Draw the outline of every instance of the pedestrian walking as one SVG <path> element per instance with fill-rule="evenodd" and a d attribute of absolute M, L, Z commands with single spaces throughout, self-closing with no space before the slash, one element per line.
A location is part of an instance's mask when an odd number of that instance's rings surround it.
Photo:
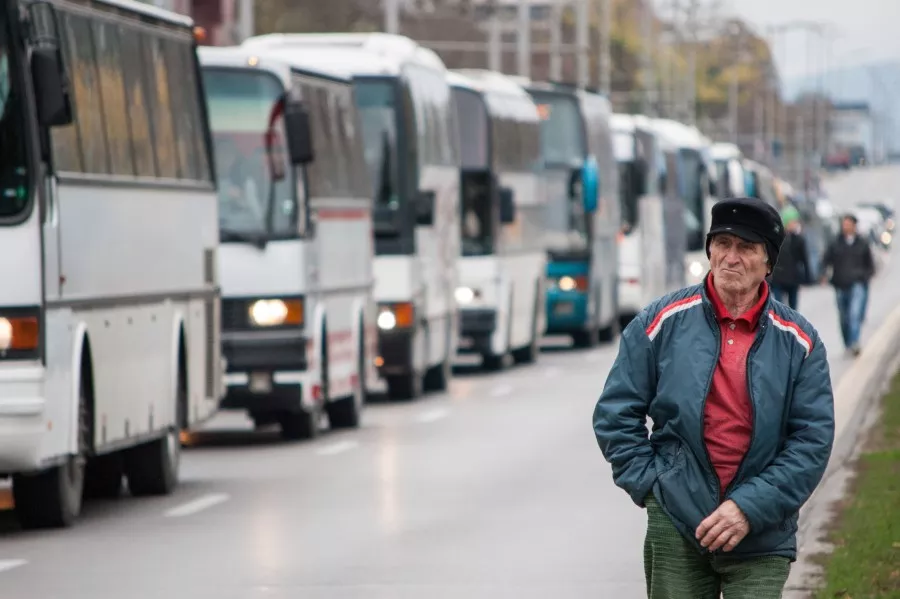
<path fill-rule="evenodd" d="M 856 356 L 860 355 L 860 346 L 859 342 L 862 323 L 864 319 L 869 283 L 875 272 L 875 264 L 870 245 L 864 237 L 858 234 L 856 216 L 847 213 L 842 219 L 841 228 L 842 234 L 829 245 L 823 259 L 823 272 L 830 268 L 831 272 L 830 281 L 835 290 L 837 306 L 844 345 L 847 351 Z M 826 283 L 826 277 L 822 277 L 822 283 Z"/>
<path fill-rule="evenodd" d="M 797 514 L 821 480 L 830 455 L 834 436 L 833 397 L 825 348 L 816 330 L 803 316 L 772 298 L 765 280 L 785 238 L 780 216 L 774 208 L 757 199 L 739 198 L 720 201 L 712 209 L 712 225 L 705 241 L 711 269 L 703 283 L 663 296 L 642 311 L 623 332 L 618 354 L 593 413 L 594 432 L 605 459 L 611 463 L 614 482 L 628 493 L 636 505 L 646 508 L 648 521 L 643 556 L 648 599 L 719 599 L 779 599 L 796 555 Z M 652 434 L 645 428 L 648 415 L 654 421 Z"/>
<path fill-rule="evenodd" d="M 782 212 L 782 219 L 786 235 L 770 279 L 772 295 L 776 300 L 789 305 L 792 309 L 797 310 L 800 286 L 810 282 L 811 267 L 806 243 L 802 233 L 799 210 L 792 206 L 787 206 Z"/>

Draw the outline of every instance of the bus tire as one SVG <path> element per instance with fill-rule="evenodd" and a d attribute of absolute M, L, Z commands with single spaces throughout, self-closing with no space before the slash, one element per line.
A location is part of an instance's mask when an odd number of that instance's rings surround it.
<path fill-rule="evenodd" d="M 530 364 L 536 362 L 539 351 L 538 315 L 540 308 L 540 282 L 536 287 L 536 294 L 534 300 L 533 317 L 531 331 L 531 338 L 529 344 L 524 347 L 516 349 L 512 353 L 515 362 L 521 364 Z"/>
<path fill-rule="evenodd" d="M 290 441 L 314 439 L 318 434 L 318 412 L 309 412 L 304 410 L 281 413 L 278 420 L 283 438 Z"/>
<path fill-rule="evenodd" d="M 36 474 L 18 474 L 13 476 L 13 493 L 16 515 L 22 528 L 29 529 L 69 527 L 81 513 L 85 480 L 85 456 L 92 444 L 93 417 L 89 373 L 89 360 L 83 365 L 79 383 L 78 422 L 78 455 L 68 456 L 64 463 Z"/>
<path fill-rule="evenodd" d="M 448 388 L 450 379 L 452 378 L 452 351 L 450 347 L 450 340 L 451 336 L 450 324 L 448 323 L 445 333 L 445 349 L 444 360 L 439 364 L 433 367 L 427 371 L 424 379 L 423 386 L 425 391 L 445 392 Z"/>
<path fill-rule="evenodd" d="M 413 371 L 412 373 L 396 376 L 390 376 L 386 378 L 386 382 L 388 390 L 388 394 L 392 399 L 411 400 L 415 399 L 421 396 L 423 391 L 423 384 L 422 377 Z"/>
<path fill-rule="evenodd" d="M 85 496 L 92 498 L 102 498 L 107 499 L 120 497 L 124 473 L 124 461 L 121 451 L 109 454 L 92 458 L 87 464 L 85 484 Z"/>
<path fill-rule="evenodd" d="M 360 328 L 357 367 L 357 383 L 351 395 L 334 402 L 327 403 L 326 407 L 329 423 L 332 429 L 351 428 L 359 428 L 366 393 L 365 386 L 366 364 L 364 330 L 361 323 Z"/>
<path fill-rule="evenodd" d="M 131 494 L 134 497 L 170 494 L 177 485 L 181 454 L 180 423 L 175 422 L 162 437 L 128 450 L 125 454 L 125 472 Z M 176 417 L 180 414 L 182 405 L 187 401 L 187 371 L 184 353 L 180 353 L 176 386 L 175 411 Z"/>

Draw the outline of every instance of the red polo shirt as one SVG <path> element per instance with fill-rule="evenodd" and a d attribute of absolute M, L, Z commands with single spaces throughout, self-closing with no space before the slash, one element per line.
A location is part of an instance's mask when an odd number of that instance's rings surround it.
<path fill-rule="evenodd" d="M 714 287 L 711 273 L 706 281 L 706 289 L 716 314 L 716 319 L 720 327 L 721 353 L 713 375 L 711 387 L 704 411 L 704 440 L 712 463 L 718 476 L 723 494 L 725 489 L 734 477 L 750 444 L 753 423 L 751 401 L 748 390 L 746 366 L 750 348 L 754 341 L 758 324 L 768 293 L 767 283 L 763 282 L 760 287 L 760 299 L 751 309 L 736 318 L 729 314 Z"/>

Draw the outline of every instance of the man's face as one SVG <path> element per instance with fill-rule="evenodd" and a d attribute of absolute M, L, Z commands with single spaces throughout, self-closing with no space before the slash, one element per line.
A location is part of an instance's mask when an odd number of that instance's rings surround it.
<path fill-rule="evenodd" d="M 758 287 L 768 274 L 767 253 L 763 244 L 750 242 L 730 234 L 719 234 L 714 237 L 710 244 L 710 264 L 716 287 L 723 291 L 733 293 L 741 293 L 748 292 Z"/>
<path fill-rule="evenodd" d="M 842 221 L 842 228 L 843 234 L 847 236 L 853 236 L 856 232 L 856 225 L 852 219 L 848 218 L 844 218 Z"/>

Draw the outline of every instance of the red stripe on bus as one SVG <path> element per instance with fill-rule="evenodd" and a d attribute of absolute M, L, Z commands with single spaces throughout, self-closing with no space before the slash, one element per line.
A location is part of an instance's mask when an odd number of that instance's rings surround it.
<path fill-rule="evenodd" d="M 370 213 L 368 210 L 362 209 L 318 209 L 317 214 L 320 220 L 355 220 L 364 219 L 368 217 Z"/>

